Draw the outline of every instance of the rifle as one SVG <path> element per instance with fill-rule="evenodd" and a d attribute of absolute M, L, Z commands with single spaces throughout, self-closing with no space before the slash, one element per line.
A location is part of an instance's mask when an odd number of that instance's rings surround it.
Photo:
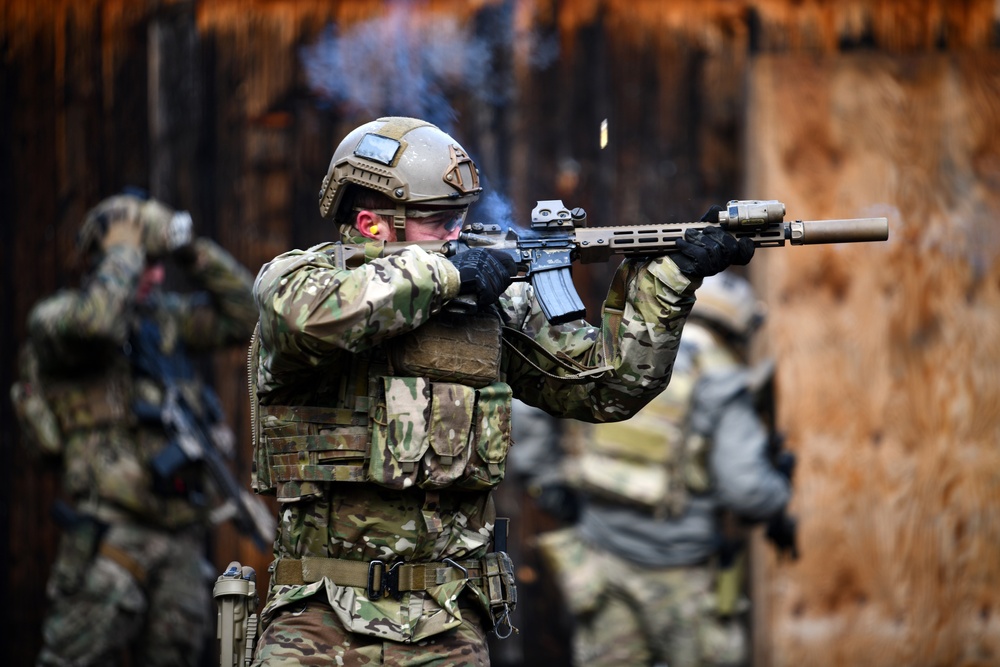
<path fill-rule="evenodd" d="M 761 370 L 755 392 L 756 408 L 769 432 L 768 458 L 775 469 L 792 484 L 796 462 L 795 454 L 785 448 L 785 434 L 777 429 L 775 382 L 775 371 L 773 361 L 760 365 Z M 765 537 L 772 543 L 780 560 L 787 555 L 793 560 L 797 560 L 799 556 L 797 537 L 797 519 L 784 509 L 769 518 L 766 524 Z"/>
<path fill-rule="evenodd" d="M 215 434 L 198 419 L 184 396 L 175 385 L 168 383 L 160 413 L 160 419 L 170 438 L 169 444 L 154 457 L 151 463 L 155 477 L 160 480 L 172 480 L 177 472 L 189 464 L 196 462 L 203 463 L 218 490 L 226 499 L 224 504 L 212 513 L 213 522 L 231 519 L 241 533 L 250 537 L 261 552 L 266 552 L 272 546 L 275 533 L 275 522 L 269 511 L 235 481 L 220 453 Z"/>
<path fill-rule="evenodd" d="M 586 310 L 572 282 L 571 265 L 575 260 L 584 263 L 607 261 L 614 253 L 630 257 L 650 257 L 675 252 L 677 240 L 683 238 L 686 230 L 718 226 L 736 238 L 750 238 L 756 247 L 780 247 L 788 243 L 792 245 L 885 241 L 889 237 L 886 217 L 784 222 L 785 204 L 775 200 L 732 200 L 719 214 L 719 222 L 694 222 L 586 228 L 586 212 L 581 208 L 567 209 L 561 200 L 539 200 L 532 212 L 530 230 L 505 229 L 499 224 L 477 222 L 468 225 L 454 241 L 391 242 L 385 244 L 382 255 L 396 254 L 408 246 L 417 245 L 427 250 L 451 256 L 474 247 L 486 247 L 510 253 L 520 272 L 515 280 L 530 281 L 546 318 L 551 324 L 560 324 L 585 317 Z M 363 261 L 363 250 L 349 250 L 350 246 L 343 246 L 346 265 Z"/>
<path fill-rule="evenodd" d="M 242 533 L 250 537 L 261 552 L 266 552 L 273 543 L 276 525 L 270 511 L 248 491 L 238 485 L 227 466 L 222 453 L 232 451 L 231 432 L 217 428 L 223 424 L 221 402 L 209 385 L 201 385 L 200 411 L 193 408 L 177 380 L 194 377 L 191 363 L 179 345 L 170 356 L 160 350 L 161 336 L 158 325 L 152 320 L 144 318 L 130 341 L 128 352 L 136 372 L 159 381 L 164 388 L 163 402 L 159 405 L 136 399 L 132 410 L 141 421 L 161 424 L 168 438 L 168 445 L 155 455 L 150 463 L 155 484 L 165 493 L 185 493 L 194 503 L 199 500 L 195 494 L 197 489 L 187 488 L 180 474 L 192 463 L 203 463 L 218 491 L 225 499 L 224 505 L 212 511 L 212 520 L 218 522 L 231 518 Z"/>
<path fill-rule="evenodd" d="M 739 602 L 743 593 L 747 535 L 750 524 L 728 510 L 723 510 L 719 517 L 722 528 L 719 537 L 718 559 L 716 581 L 716 609 L 720 616 L 728 616 L 739 611 Z M 755 401 L 755 407 L 769 434 L 767 453 L 768 459 L 775 469 L 791 483 L 795 466 L 795 455 L 784 447 L 785 437 L 776 427 L 774 360 L 767 360 L 752 368 L 750 385 Z M 799 558 L 797 535 L 797 519 L 783 508 L 766 520 L 764 535 L 775 549 L 779 562 L 788 555 L 793 561 Z"/>

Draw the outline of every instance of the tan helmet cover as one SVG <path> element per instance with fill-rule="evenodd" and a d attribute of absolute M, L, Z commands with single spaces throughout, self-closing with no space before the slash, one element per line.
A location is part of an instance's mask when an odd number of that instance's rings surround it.
<path fill-rule="evenodd" d="M 766 314 L 766 306 L 762 301 L 758 300 L 750 283 L 739 275 L 730 271 L 724 271 L 718 274 L 704 278 L 702 284 L 695 293 L 696 299 L 691 314 L 713 323 L 736 335 L 744 337 L 751 335 L 762 323 Z"/>
<path fill-rule="evenodd" d="M 341 141 L 334 153 L 319 193 L 319 206 L 322 217 L 334 218 L 349 183 L 383 193 L 398 204 L 427 203 L 444 206 L 464 207 L 477 200 L 482 190 L 478 170 L 466 151 L 454 138 L 428 122 L 406 117 L 383 117 L 356 128 Z"/>

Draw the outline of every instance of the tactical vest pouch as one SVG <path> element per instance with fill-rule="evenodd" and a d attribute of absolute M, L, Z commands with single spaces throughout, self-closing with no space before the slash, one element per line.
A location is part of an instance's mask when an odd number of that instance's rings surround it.
<path fill-rule="evenodd" d="M 472 442 L 469 459 L 464 476 L 459 480 L 458 487 L 471 490 L 484 490 L 495 487 L 504 478 L 505 462 L 510 446 L 512 390 L 508 384 L 498 382 L 482 388 L 476 391 L 477 398 L 472 425 Z"/>
<path fill-rule="evenodd" d="M 596 496 L 620 503 L 640 506 L 652 511 L 666 504 L 673 505 L 669 498 L 672 478 L 676 476 L 667 465 L 652 465 L 644 462 L 628 461 L 594 452 L 586 452 L 581 454 L 571 471 L 579 487 Z M 687 495 L 681 494 L 681 508 Z"/>
<path fill-rule="evenodd" d="M 368 425 L 351 425 L 355 414 L 349 411 L 307 406 L 268 406 L 258 406 L 261 422 L 261 444 L 258 448 L 257 466 L 265 468 L 269 489 L 273 488 L 279 502 L 287 502 L 324 495 L 324 483 L 340 481 L 347 482 L 365 481 L 365 464 L 369 447 Z"/>
<path fill-rule="evenodd" d="M 430 383 L 426 379 L 418 377 L 383 377 L 380 400 L 375 406 L 371 454 L 368 476 L 371 481 L 386 487 L 402 489 L 416 485 L 420 472 L 418 465 L 430 445 L 428 433 L 428 409 L 432 403 Z M 468 435 L 468 427 L 463 431 L 460 424 L 456 424 L 455 439 L 464 440 Z"/>
<path fill-rule="evenodd" d="M 474 490 L 490 489 L 503 479 L 505 458 L 510 445 L 510 387 L 503 383 L 496 383 L 477 389 L 460 384 L 436 382 L 417 377 L 384 377 L 380 379 L 382 389 L 373 412 L 373 427 L 368 479 L 384 487 L 404 489 L 415 485 L 428 490 L 452 486 Z"/>
<path fill-rule="evenodd" d="M 435 489 L 449 486 L 461 477 L 470 460 L 469 434 L 473 427 L 471 411 L 465 406 L 474 406 L 476 398 L 474 389 L 463 385 L 444 383 L 430 384 L 432 392 L 428 436 L 430 447 L 429 455 L 424 457 L 424 478 L 421 483 L 422 488 Z"/>
<path fill-rule="evenodd" d="M 512 626 L 510 616 L 517 606 L 517 592 L 513 565 L 508 553 L 501 551 L 487 553 L 481 560 L 482 578 L 478 581 L 470 580 L 469 587 L 491 619 L 498 638 L 504 639 L 510 636 L 517 629 Z"/>
<path fill-rule="evenodd" d="M 386 346 L 387 352 L 394 374 L 402 376 L 426 377 L 439 382 L 449 382 L 480 388 L 495 382 L 499 379 L 501 351 L 501 328 L 498 316 L 494 313 L 472 314 L 448 311 L 442 311 L 420 327 L 407 334 L 392 339 Z"/>
<path fill-rule="evenodd" d="M 106 378 L 93 380 L 54 384 L 46 389 L 46 393 L 63 433 L 68 434 L 78 430 L 97 428 L 117 423 L 122 423 L 132 419 L 132 412 L 129 406 L 131 391 L 129 384 L 124 378 L 117 380 Z"/>

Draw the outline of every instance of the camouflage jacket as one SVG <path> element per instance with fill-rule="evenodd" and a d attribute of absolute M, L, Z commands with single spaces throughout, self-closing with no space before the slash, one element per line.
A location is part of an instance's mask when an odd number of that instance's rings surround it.
<path fill-rule="evenodd" d="M 63 435 L 64 490 L 85 510 L 112 521 L 131 517 L 152 525 L 174 527 L 203 520 L 208 508 L 190 502 L 191 497 L 156 492 L 149 463 L 167 445 L 163 426 L 137 419 L 133 409 L 138 399 L 155 409 L 163 400 L 163 387 L 148 377 L 138 378 L 130 358 L 130 342 L 142 317 L 158 324 L 163 354 L 179 351 L 204 352 L 248 342 L 256 319 L 251 290 L 253 276 L 212 240 L 196 239 L 187 275 L 200 290 L 189 293 L 153 292 L 141 307 L 135 303 L 135 291 L 145 264 L 140 250 L 123 246 L 111 247 L 80 289 L 64 289 L 36 304 L 29 315 L 28 332 L 46 380 L 46 393 Z M 180 387 L 192 405 L 199 405 L 201 381 L 195 377 Z"/>
<path fill-rule="evenodd" d="M 436 322 L 459 289 L 458 272 L 446 258 L 412 247 L 395 256 L 376 258 L 357 268 L 339 268 L 333 258 L 334 243 L 290 252 L 263 266 L 253 289 L 261 317 L 256 386 L 266 441 L 277 437 L 282 443 L 264 460 L 258 454 L 254 485 L 258 491 L 277 493 L 281 509 L 275 555 L 279 560 L 312 557 L 386 562 L 477 558 L 488 552 L 495 518 L 490 489 L 500 480 L 509 443 L 511 395 L 558 415 L 596 422 L 628 419 L 668 383 L 681 332 L 696 288 L 668 258 L 622 264 L 621 311 L 605 310 L 600 327 L 581 321 L 554 327 L 546 323 L 527 283 L 515 283 L 500 299 L 501 316 L 508 327 L 526 335 L 500 350 L 499 326 L 492 346 L 499 360 L 497 382 L 471 388 L 454 381 L 403 377 L 394 361 L 397 344 Z M 460 617 L 453 603 L 462 587 L 446 584 L 423 594 L 407 593 L 402 600 L 366 600 L 362 589 L 341 587 L 326 579 L 309 583 L 272 586 L 262 620 L 266 625 L 276 609 L 295 600 L 322 593 L 351 630 L 412 642 L 454 626 Z M 343 413 L 336 452 L 306 452 L 326 428 L 286 438 L 281 430 L 323 406 Z M 324 474 L 316 460 L 350 455 L 350 442 L 371 432 L 372 441 L 386 440 L 400 460 L 415 451 L 412 465 L 383 466 L 381 446 L 372 442 L 372 459 Z M 493 434 L 481 456 L 492 464 L 484 471 L 459 471 L 438 485 L 439 476 L 467 444 L 486 433 Z M 421 423 L 392 431 L 399 418 L 392 406 L 395 395 L 429 397 L 427 407 L 409 410 L 423 415 Z M 568 368 L 608 367 L 591 381 L 571 381 Z M 312 474 L 296 474 L 296 462 L 310 461 Z M 409 439 L 416 434 L 433 445 L 411 446 Z M 467 353 L 460 343 L 454 356 L 489 357 Z M 421 466 L 429 457 L 435 458 L 434 466 Z"/>

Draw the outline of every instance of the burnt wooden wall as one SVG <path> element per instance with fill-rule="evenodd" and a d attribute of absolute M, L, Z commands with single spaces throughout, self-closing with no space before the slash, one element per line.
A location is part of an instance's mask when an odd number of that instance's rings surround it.
<path fill-rule="evenodd" d="M 997 131 L 995 61 L 970 56 L 953 62 L 948 55 L 996 52 L 994 6 L 988 0 L 857 0 L 853 2 L 591 0 L 508 0 L 405 2 L 179 0 L 4 0 L 0 5 L 0 198 L 9 203 L 0 222 L 1 387 L 8 387 L 30 304 L 79 278 L 71 261 L 75 231 L 88 207 L 127 184 L 138 185 L 193 215 L 199 231 L 220 241 L 253 271 L 276 254 L 330 237 L 315 208 L 315 194 L 336 141 L 350 128 L 385 110 L 319 99 L 303 74 L 303 48 L 316 44 L 331 23 L 345 33 L 372 20 L 383 22 L 391 40 L 406 22 L 428 33 L 446 24 L 478 47 L 473 60 L 486 74 L 472 91 L 453 86 L 445 95 L 456 116 L 453 132 L 473 154 L 488 180 L 524 221 L 535 200 L 557 197 L 588 210 L 592 224 L 692 219 L 713 203 L 736 197 L 783 198 L 793 217 L 859 215 L 878 202 L 893 205 L 893 245 L 877 249 L 771 251 L 751 272 L 773 307 L 771 352 L 789 358 L 780 372 L 782 414 L 802 461 L 796 506 L 803 519 L 804 557 L 797 565 L 775 564 L 765 548 L 756 554 L 758 664 L 990 664 L 996 639 L 995 569 L 983 568 L 997 546 L 989 509 L 996 492 L 984 443 L 997 427 L 989 379 L 998 359 L 987 338 L 996 320 L 996 267 L 979 239 L 996 208 L 988 193 L 997 186 L 996 146 L 981 138 Z M 0 552 L 5 656 L 14 664 L 30 664 L 37 649 L 45 579 L 58 536 L 47 511 L 58 490 L 56 471 L 34 464 L 19 448 L 9 404 L 0 400 Z M 556 609 L 528 550 L 523 565 L 522 635 L 495 648 L 496 664 L 567 664 L 550 612 Z M 242 442 L 249 442 L 242 350 L 212 359 L 210 369 Z M 220 569 L 233 558 L 254 564 L 265 584 L 267 560 L 226 526 L 215 535 L 210 556 Z M 979 135 L 948 135 L 958 144 L 933 169 L 917 136 L 941 137 L 953 125 L 978 127 Z M 608 267 L 583 267 L 575 276 L 593 318 L 609 274 Z M 958 392 L 948 419 L 877 429 L 879 400 L 895 420 L 929 415 Z M 843 347 L 861 347 L 874 378 L 843 377 Z M 515 535 L 525 542 L 544 523 L 528 507 Z M 841 427 L 851 406 L 869 409 L 850 441 Z M 863 528 L 867 543 L 822 555 Z M 863 633 L 867 620 L 889 618 L 878 641 Z M 246 480 L 249 454 L 244 447 L 233 468 Z M 934 446 L 918 446 L 911 433 L 934 431 Z M 873 195 L 876 179 L 891 179 L 890 196 Z M 935 206 L 932 226 L 916 224 L 928 204 Z M 598 145 L 599 123 L 608 119 L 609 145 Z M 509 488 L 500 501 L 522 504 L 519 489 Z M 840 454 L 866 443 L 859 461 Z M 871 126 L 863 142 L 851 134 L 866 122 Z M 901 126 L 911 134 L 877 143 Z M 938 383 L 940 364 L 950 368 L 948 384 Z M 914 527 L 926 516 L 938 534 Z M 883 93 L 859 98 L 856 87 Z M 895 270 L 875 269 L 886 256 Z M 962 442 L 956 459 L 947 443 Z M 970 419 L 976 437 L 959 427 Z"/>

